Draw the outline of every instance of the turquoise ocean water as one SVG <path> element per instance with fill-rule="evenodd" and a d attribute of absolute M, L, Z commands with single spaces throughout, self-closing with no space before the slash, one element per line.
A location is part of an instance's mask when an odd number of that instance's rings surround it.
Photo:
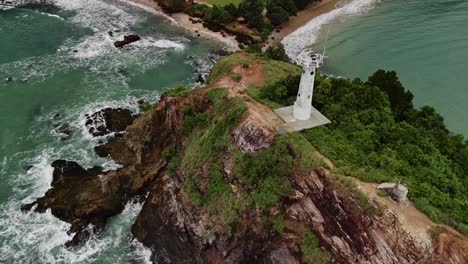
<path fill-rule="evenodd" d="M 98 139 L 90 137 L 84 128 L 84 114 L 109 106 L 128 107 L 137 111 L 136 101 L 143 97 L 154 101 L 166 89 L 178 83 L 191 84 L 198 74 L 195 70 L 209 70 L 211 53 L 220 48 L 215 43 L 189 36 L 163 18 L 118 1 L 94 0 L 54 0 L 55 4 L 31 6 L 0 11 L 0 263 L 146 263 L 149 256 L 149 251 L 129 236 L 129 228 L 142 205 L 130 203 L 122 214 L 111 219 L 105 233 L 76 248 L 68 249 L 61 245 L 72 237 L 66 233 L 68 225 L 49 214 L 20 213 L 20 205 L 42 195 L 50 186 L 52 169 L 49 164 L 59 158 L 75 160 L 86 166 L 101 165 L 108 169 L 118 166 L 109 160 L 95 157 L 92 149 Z M 338 9 L 313 20 L 300 31 L 285 39 L 286 49 L 292 56 L 303 47 L 310 45 L 322 49 L 328 31 L 327 53 L 328 59 L 322 71 L 351 78 L 358 76 L 364 79 L 378 68 L 397 71 L 404 85 L 414 93 L 417 105 L 430 104 L 441 112 L 452 130 L 468 135 L 468 123 L 466 119 L 468 92 L 468 76 L 465 72 L 468 59 L 468 1 L 420 0 L 353 0 L 340 5 Z M 112 42 L 128 33 L 137 33 L 143 36 L 142 40 L 121 51 L 114 49 Z M 72 139 L 63 142 L 53 133 L 53 126 L 60 122 L 70 123 L 73 131 Z M 63 114 L 60 120 L 50 120 L 48 116 L 57 112 Z M 114 31 L 114 37 L 109 36 L 108 31 Z"/>
<path fill-rule="evenodd" d="M 290 54 L 309 44 L 322 51 L 328 32 L 327 51 L 328 58 L 322 71 L 331 74 L 350 78 L 359 77 L 365 80 L 378 69 L 395 70 L 406 88 L 414 93 L 416 106 L 430 105 L 443 115 L 450 130 L 468 137 L 468 1 L 462 0 L 353 0 L 340 5 L 338 9 L 313 20 L 305 27 L 285 41 Z"/>
<path fill-rule="evenodd" d="M 20 205 L 43 195 L 50 185 L 52 169 L 49 164 L 58 158 L 75 160 L 86 166 L 103 165 L 107 170 L 119 166 L 108 159 L 97 158 L 92 150 L 98 138 L 92 138 L 84 128 L 84 115 L 108 106 L 127 107 L 137 111 L 137 99 L 144 98 L 155 101 L 164 90 L 179 83 L 192 84 L 200 71 L 207 72 L 214 57 L 213 53 L 221 48 L 218 44 L 188 35 L 181 29 L 170 24 L 169 20 L 119 1 L 77 0 L 55 0 L 54 4 L 30 5 L 8 10 L 0 10 L 0 263 L 146 263 L 150 253 L 138 242 L 131 240 L 129 228 L 142 205 L 130 203 L 122 214 L 111 219 L 104 234 L 93 238 L 82 246 L 69 250 L 61 245 L 72 237 L 66 233 L 68 225 L 55 218 L 48 212 L 44 214 L 30 213 L 25 214 L 20 211 Z M 142 40 L 120 51 L 113 47 L 113 41 L 131 33 L 142 35 Z M 57 123 L 69 123 L 73 132 L 72 139 L 62 142 L 52 130 Z M 57 112 L 63 116 L 57 120 L 50 120 L 49 116 Z M 108 34 L 113 31 L 113 38 Z"/>

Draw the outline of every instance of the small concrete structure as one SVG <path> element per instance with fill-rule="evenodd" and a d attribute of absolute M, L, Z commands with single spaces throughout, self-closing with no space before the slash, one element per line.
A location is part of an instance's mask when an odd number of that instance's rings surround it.
<path fill-rule="evenodd" d="M 274 110 L 281 118 L 286 123 L 277 128 L 280 132 L 284 130 L 290 132 L 298 131 L 324 125 L 330 123 L 328 119 L 312 106 L 312 102 L 315 77 L 317 69 L 318 68 L 323 65 L 324 56 L 310 49 L 304 49 L 296 59 L 296 63 L 302 67 L 302 73 L 297 96 L 294 105 L 281 108 Z"/>
<path fill-rule="evenodd" d="M 399 183 L 381 183 L 381 184 L 377 186 L 377 188 L 386 192 L 389 193 L 392 199 L 402 204 L 406 205 L 407 203 L 407 195 L 408 191 L 407 187 Z"/>
<path fill-rule="evenodd" d="M 328 119 L 316 109 L 311 106 L 309 119 L 305 120 L 299 120 L 295 118 L 293 112 L 294 106 L 289 106 L 274 110 L 281 118 L 286 123 L 282 125 L 283 129 L 289 132 L 298 131 L 311 128 L 316 127 L 330 123 L 332 122 Z"/>

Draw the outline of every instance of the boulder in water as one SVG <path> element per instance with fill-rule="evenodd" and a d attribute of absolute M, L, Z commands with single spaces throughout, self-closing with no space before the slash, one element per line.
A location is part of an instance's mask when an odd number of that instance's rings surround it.
<path fill-rule="evenodd" d="M 122 198 L 118 192 L 114 192 L 117 188 L 98 176 L 102 173 L 102 168 L 97 166 L 89 169 L 85 169 L 76 162 L 64 160 L 56 160 L 51 165 L 54 169 L 51 187 L 44 196 L 31 203 L 20 206 L 22 211 L 29 211 L 36 205 L 35 212 L 44 212 L 49 208 L 53 215 L 64 221 L 71 223 L 70 232 L 75 233 L 73 239 L 65 244 L 68 246 L 76 245 L 84 240 L 88 239 L 91 233 L 99 233 L 104 227 L 106 218 L 119 212 L 123 209 Z"/>
<path fill-rule="evenodd" d="M 62 116 L 61 115 L 60 113 L 54 113 L 50 115 L 49 118 L 49 119 L 53 120 L 58 119 Z"/>
<path fill-rule="evenodd" d="M 203 84 L 205 80 L 204 79 L 202 75 L 203 74 L 199 74 L 197 78 L 196 83 Z"/>
<path fill-rule="evenodd" d="M 54 130 L 57 134 L 62 140 L 66 140 L 70 138 L 72 134 L 72 132 L 68 123 L 63 123 L 57 125 Z"/>
<path fill-rule="evenodd" d="M 131 110 L 119 108 L 106 108 L 101 110 L 90 115 L 87 115 L 85 124 L 89 132 L 94 136 L 103 136 L 111 133 L 124 131 L 138 116 L 133 114 Z"/>
<path fill-rule="evenodd" d="M 141 39 L 141 37 L 137 35 L 126 35 L 125 37 L 124 35 L 124 40 L 120 41 L 116 41 L 114 42 L 114 46 L 118 48 L 123 48 L 124 46 L 137 41 Z"/>

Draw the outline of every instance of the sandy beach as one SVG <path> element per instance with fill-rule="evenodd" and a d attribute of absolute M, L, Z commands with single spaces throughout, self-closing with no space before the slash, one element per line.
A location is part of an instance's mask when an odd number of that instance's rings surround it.
<path fill-rule="evenodd" d="M 202 23 L 194 23 L 190 20 L 190 16 L 184 13 L 177 13 L 169 15 L 165 14 L 158 5 L 157 3 L 152 0 L 127 0 L 135 5 L 145 9 L 149 11 L 156 12 L 163 15 L 167 18 L 174 24 L 184 28 L 195 36 L 204 37 L 221 43 L 233 50 L 237 50 L 239 45 L 234 36 L 231 36 L 226 33 L 224 37 L 221 32 L 214 32 L 202 26 Z M 276 44 L 280 43 L 281 40 L 288 35 L 304 25 L 312 19 L 323 14 L 331 11 L 337 7 L 335 6 L 343 0 L 322 0 L 321 2 L 309 4 L 305 9 L 300 11 L 296 16 L 293 16 L 284 24 L 279 32 L 274 31 L 270 36 L 267 42 L 267 45 Z"/>
<path fill-rule="evenodd" d="M 165 14 L 158 5 L 157 3 L 152 0 L 128 0 L 126 2 L 144 9 L 148 11 L 157 13 L 162 15 L 168 19 L 172 23 L 185 29 L 191 33 L 194 36 L 202 37 L 213 40 L 225 45 L 230 49 L 234 51 L 239 49 L 238 44 L 234 36 L 232 36 L 225 34 L 225 36 L 220 32 L 214 32 L 204 27 L 203 27 L 202 23 L 193 23 L 190 20 L 190 16 L 184 13 Z M 198 20 L 198 17 L 193 19 Z"/>
<path fill-rule="evenodd" d="M 326 13 L 330 12 L 335 9 L 338 4 L 344 1 L 340 0 L 322 0 L 321 2 L 309 4 L 306 8 L 298 12 L 296 16 L 291 16 L 287 22 L 282 25 L 282 29 L 278 32 L 273 32 L 270 36 L 267 42 L 269 44 L 276 44 L 280 43 L 282 39 L 304 25 L 308 22 L 314 18 Z"/>

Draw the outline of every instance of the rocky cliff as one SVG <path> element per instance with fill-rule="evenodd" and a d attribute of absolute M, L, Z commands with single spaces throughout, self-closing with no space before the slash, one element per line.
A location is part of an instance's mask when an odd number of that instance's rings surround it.
<path fill-rule="evenodd" d="M 182 92 L 163 95 L 155 108 L 137 119 L 127 128 L 124 136 L 113 137 L 107 144 L 97 147 L 99 155 L 108 155 L 123 166 L 119 170 L 104 172 L 99 168 L 84 169 L 73 161 L 57 161 L 52 164 L 54 171 L 52 187 L 45 195 L 23 209 L 33 209 L 39 212 L 50 209 L 55 216 L 72 224 L 71 231 L 76 235 L 67 245 L 72 246 L 87 238 L 90 232 L 100 232 L 105 226 L 106 219 L 121 212 L 128 201 L 137 198 L 145 203 L 132 228 L 133 235 L 153 252 L 152 261 L 156 263 L 420 263 L 468 263 L 467 243 L 448 232 L 442 232 L 436 236 L 434 241 L 417 239 L 402 226 L 397 216 L 380 204 L 361 193 L 351 179 L 330 173 L 312 147 L 299 134 L 277 135 L 274 122 L 279 122 L 272 111 L 250 98 L 243 90 L 251 84 L 263 82 L 249 77 L 257 76 L 265 62 L 257 60 L 251 64 L 259 66 L 244 70 L 232 66 L 243 81 L 235 81 L 227 74 L 208 87 L 190 92 Z"/>

